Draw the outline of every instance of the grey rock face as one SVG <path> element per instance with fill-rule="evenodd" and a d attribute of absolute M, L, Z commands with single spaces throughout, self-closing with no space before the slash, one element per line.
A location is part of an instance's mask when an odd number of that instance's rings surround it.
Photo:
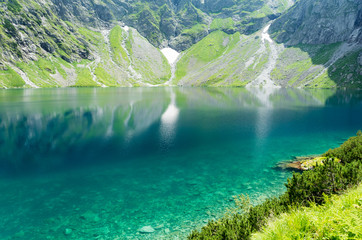
<path fill-rule="evenodd" d="M 355 42 L 362 43 L 361 35 L 362 9 L 362 4 L 361 0 L 321 0 L 317 1 L 313 0 L 301 0 L 294 5 L 288 12 L 274 22 L 270 28 L 273 37 L 275 37 L 278 42 L 282 42 L 288 45 L 305 44 L 327 44 L 345 41 L 349 40 Z"/>

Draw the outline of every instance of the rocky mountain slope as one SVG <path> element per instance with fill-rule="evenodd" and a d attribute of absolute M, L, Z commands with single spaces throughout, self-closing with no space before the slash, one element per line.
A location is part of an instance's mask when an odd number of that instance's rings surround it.
<path fill-rule="evenodd" d="M 11 0 L 0 3 L 2 25 L 0 29 L 0 61 L 0 83 L 3 88 L 16 87 L 43 87 L 66 86 L 127 86 L 157 84 L 168 80 L 170 76 L 170 67 L 162 53 L 152 45 L 133 28 L 123 28 L 116 24 L 108 25 L 100 18 L 95 19 L 94 28 L 86 27 L 87 22 L 82 25 L 65 20 L 54 14 L 54 4 L 47 2 L 41 4 L 36 2 Z"/>
<path fill-rule="evenodd" d="M 359 43 L 362 44 L 362 3 L 358 0 L 338 0 L 340 1 L 322 0 L 317 1 L 313 0 L 306 0 L 302 1 L 298 1 L 289 11 L 274 22 L 270 29 L 270 31 L 277 42 L 289 45 L 306 44 L 329 44 L 339 42 Z"/>
<path fill-rule="evenodd" d="M 358 1 L 336 1 L 328 0 L 318 1 L 300 0 L 288 11 L 262 30 L 250 35 L 229 35 L 220 33 L 208 36 L 184 52 L 183 56 L 177 64 L 176 76 L 172 82 L 179 85 L 206 86 L 266 86 L 328 88 L 339 87 L 362 88 L 362 70 L 361 13 L 362 3 Z M 208 54 L 209 59 L 205 59 L 205 52 L 218 54 Z"/>
<path fill-rule="evenodd" d="M 149 0 L 41 0 L 0 0 L 0 88 L 25 87 L 100 86 L 156 86 L 162 84 L 189 86 L 210 86 L 325 87 L 362 87 L 362 59 L 361 48 L 362 40 L 362 4 L 357 0 L 343 0 L 339 1 L 325 0 L 316 1 L 300 0 L 294 4 L 294 0 L 162 0 L 153 1 Z M 168 47 L 182 51 L 177 63 L 171 65 L 158 48 Z"/>

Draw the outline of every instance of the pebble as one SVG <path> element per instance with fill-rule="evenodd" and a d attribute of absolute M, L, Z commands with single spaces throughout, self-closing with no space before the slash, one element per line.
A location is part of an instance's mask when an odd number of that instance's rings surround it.
<path fill-rule="evenodd" d="M 68 228 L 67 227 L 64 231 L 65 236 L 66 235 L 70 235 L 72 233 L 72 229 Z"/>
<path fill-rule="evenodd" d="M 170 233 L 170 230 L 171 229 L 167 228 L 164 230 L 166 234 Z"/>
<path fill-rule="evenodd" d="M 145 226 L 140 229 L 139 230 L 140 233 L 152 233 L 156 230 L 152 227 L 150 226 Z"/>
<path fill-rule="evenodd" d="M 164 228 L 164 224 L 160 224 L 162 225 L 159 225 L 155 227 L 153 228 L 157 230 L 163 228 Z"/>

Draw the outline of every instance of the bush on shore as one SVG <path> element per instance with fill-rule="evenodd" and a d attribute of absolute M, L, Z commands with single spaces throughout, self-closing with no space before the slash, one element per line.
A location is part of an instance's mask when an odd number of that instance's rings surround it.
<path fill-rule="evenodd" d="M 325 203 L 326 196 L 341 193 L 348 188 L 358 185 L 362 180 L 362 134 L 360 130 L 356 136 L 349 139 L 338 148 L 327 151 L 323 156 L 330 158 L 323 165 L 317 166 L 312 170 L 301 173 L 294 173 L 286 184 L 287 190 L 284 194 L 277 198 L 272 198 L 267 200 L 263 203 L 258 205 L 241 209 L 244 214 L 234 214 L 227 216 L 215 221 L 211 221 L 199 231 L 194 231 L 189 235 L 188 239 L 226 239 L 230 240 L 243 239 L 249 239 L 252 233 L 261 230 L 270 217 L 279 215 L 282 213 L 297 209 L 299 207 L 308 207 L 314 204 L 319 205 Z M 334 157 L 341 159 L 341 163 L 335 162 Z"/>
<path fill-rule="evenodd" d="M 254 233 L 251 238 L 254 240 L 277 240 L 281 239 L 285 240 L 300 239 L 362 239 L 362 183 L 355 189 L 351 189 L 346 193 L 340 196 L 334 195 L 330 200 L 327 196 L 325 205 L 313 205 L 309 208 L 304 207 L 289 213 L 284 213 L 276 218 L 271 218 L 261 232 Z"/>

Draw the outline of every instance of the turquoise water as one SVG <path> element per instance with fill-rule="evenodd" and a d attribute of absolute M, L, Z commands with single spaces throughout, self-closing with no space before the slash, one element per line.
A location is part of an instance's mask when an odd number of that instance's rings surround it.
<path fill-rule="evenodd" d="M 297 156 L 320 154 L 331 148 L 336 147 L 362 127 L 362 93 L 357 91 L 278 89 L 272 90 L 229 88 L 70 88 L 66 89 L 46 89 L 4 90 L 0 92 L 0 239 L 183 239 L 192 229 L 201 227 L 207 220 L 220 217 L 226 209 L 233 206 L 233 196 L 240 194 L 249 194 L 254 204 L 268 197 L 278 195 L 285 190 L 283 184 L 291 174 L 273 168 L 277 163 Z M 143 226 L 152 226 L 155 232 L 145 234 L 138 232 Z"/>

